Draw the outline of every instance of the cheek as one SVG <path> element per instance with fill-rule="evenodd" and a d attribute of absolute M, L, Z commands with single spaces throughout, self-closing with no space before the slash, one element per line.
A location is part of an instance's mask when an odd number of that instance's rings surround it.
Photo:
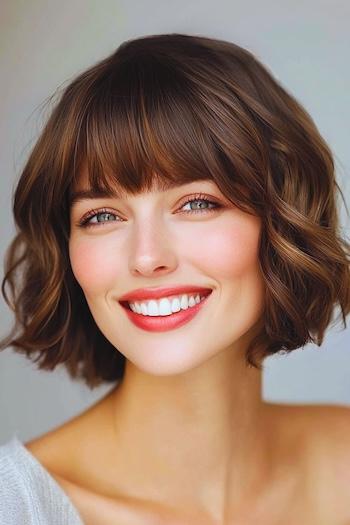
<path fill-rule="evenodd" d="M 103 289 L 109 281 L 113 279 L 118 271 L 118 257 L 112 254 L 107 242 L 99 243 L 99 239 L 92 243 L 91 240 L 72 240 L 69 245 L 69 254 L 73 273 L 76 279 L 85 293 L 95 293 Z"/>
<path fill-rule="evenodd" d="M 210 272 L 210 270 L 220 279 L 226 280 L 231 280 L 236 277 L 241 277 L 246 274 L 248 269 L 254 267 L 258 267 L 258 259 L 259 237 L 260 228 L 255 218 L 249 219 L 244 218 L 246 220 L 222 223 L 220 229 L 216 225 L 212 232 L 208 231 L 204 238 L 206 240 L 200 243 L 200 254 L 201 266 Z"/>

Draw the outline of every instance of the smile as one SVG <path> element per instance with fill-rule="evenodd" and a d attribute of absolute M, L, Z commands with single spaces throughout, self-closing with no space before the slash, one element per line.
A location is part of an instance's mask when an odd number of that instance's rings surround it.
<path fill-rule="evenodd" d="M 176 295 L 169 297 L 164 297 L 158 300 L 153 299 L 146 301 L 128 302 L 128 305 L 131 310 L 136 313 L 149 316 L 164 316 L 171 315 L 182 310 L 186 310 L 193 307 L 206 297 L 207 293 L 203 294 L 188 294 Z"/>
<path fill-rule="evenodd" d="M 154 300 L 141 302 L 129 303 L 126 301 L 120 303 L 123 307 L 128 317 L 135 326 L 147 331 L 165 331 L 177 328 L 187 323 L 194 318 L 207 302 L 211 292 L 205 295 L 199 294 L 194 296 L 189 294 L 179 296 L 175 296 L 171 298 L 163 298 L 158 301 Z"/>

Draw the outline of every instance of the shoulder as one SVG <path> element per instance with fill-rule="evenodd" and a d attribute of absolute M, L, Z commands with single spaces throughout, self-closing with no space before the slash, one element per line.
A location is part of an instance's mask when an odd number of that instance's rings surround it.
<path fill-rule="evenodd" d="M 311 420 L 309 448 L 309 486 L 316 485 L 317 491 L 314 498 L 325 505 L 325 512 L 329 512 L 329 518 L 350 521 L 350 504 L 349 500 L 350 486 L 350 407 L 320 406 L 313 412 Z"/>
<path fill-rule="evenodd" d="M 24 461 L 20 442 L 17 437 L 14 437 L 0 446 L 0 483 L 1 493 L 3 496 L 5 488 L 10 493 L 20 492 L 24 492 L 23 479 L 26 473 L 26 469 L 23 466 Z"/>
<path fill-rule="evenodd" d="M 340 465 L 349 464 L 350 460 L 350 407 L 345 406 L 323 405 L 294 405 L 270 404 L 272 414 L 280 429 L 280 435 L 284 438 L 286 442 L 293 440 L 305 452 L 305 456 L 311 461 L 314 461 L 323 468 Z M 350 467 L 343 474 L 348 476 L 349 483 L 350 481 Z"/>
<path fill-rule="evenodd" d="M 81 465 L 92 457 L 97 457 L 99 450 L 103 450 L 104 444 L 108 433 L 105 431 L 110 413 L 110 409 L 107 403 L 107 395 L 92 406 L 68 420 L 45 433 L 38 436 L 25 443 L 25 446 L 52 475 L 74 481 Z"/>
<path fill-rule="evenodd" d="M 316 407 L 312 410 L 309 425 L 309 449 L 310 457 L 316 460 L 322 471 L 327 472 L 328 480 L 328 484 L 333 483 L 340 491 L 344 486 L 348 494 L 350 487 L 350 408 L 342 406 L 327 406 L 322 406 Z"/>
<path fill-rule="evenodd" d="M 350 407 L 329 405 L 273 405 L 272 410 L 279 418 L 281 431 L 284 441 L 294 450 L 299 450 L 301 480 L 305 493 L 311 504 L 323 511 L 323 515 L 329 516 L 329 523 L 350 522 L 350 503 L 349 499 L 350 485 Z"/>
<path fill-rule="evenodd" d="M 350 459 L 350 407 L 345 406 L 323 405 L 314 406 L 310 405 L 302 405 L 296 409 L 295 421 L 300 430 L 304 430 L 305 442 L 309 453 L 317 458 L 324 463 L 335 464 L 339 461 L 346 461 Z M 348 474 L 350 481 L 350 468 Z M 327 451 L 327 455 L 323 454 Z"/>
<path fill-rule="evenodd" d="M 63 430 L 63 428 L 59 428 L 39 436 L 23 444 L 33 457 L 48 471 L 53 478 L 57 480 L 61 478 L 65 478 L 69 468 L 74 468 L 74 446 L 66 433 Z"/>
<path fill-rule="evenodd" d="M 0 447 L 0 523 L 12 524 L 27 523 L 30 515 L 34 514 L 39 517 L 43 517 L 43 513 L 48 507 L 44 500 L 46 492 L 42 479 L 31 459 L 26 453 L 20 441 L 15 437 L 1 446 Z"/>
<path fill-rule="evenodd" d="M 350 447 L 350 406 L 322 405 L 311 405 L 307 404 L 303 405 L 279 404 L 272 403 L 267 405 L 268 411 L 275 422 L 279 421 L 283 434 L 283 431 L 304 437 L 306 442 L 311 442 L 315 445 L 330 444 L 335 440 L 346 447 Z"/>

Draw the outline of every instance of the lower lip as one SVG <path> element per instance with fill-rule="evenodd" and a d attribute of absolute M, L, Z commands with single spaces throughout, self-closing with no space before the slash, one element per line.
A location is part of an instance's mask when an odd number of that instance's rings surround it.
<path fill-rule="evenodd" d="M 144 330 L 152 332 L 162 332 L 177 328 L 187 323 L 194 318 L 199 311 L 204 305 L 211 294 L 211 292 L 198 304 L 185 310 L 180 310 L 180 311 L 167 316 L 145 316 L 141 314 L 138 314 L 123 306 L 130 320 L 138 327 Z"/>

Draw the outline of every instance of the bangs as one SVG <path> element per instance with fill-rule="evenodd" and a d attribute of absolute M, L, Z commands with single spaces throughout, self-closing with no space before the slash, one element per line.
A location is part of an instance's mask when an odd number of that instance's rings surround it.
<path fill-rule="evenodd" d="M 81 124 L 75 150 L 78 155 L 73 164 L 87 167 L 89 187 L 94 190 L 112 192 L 116 187 L 120 193 L 126 192 L 132 194 L 156 189 L 160 191 L 197 180 L 212 179 L 220 186 L 229 162 L 215 141 L 211 131 L 210 120 L 214 118 L 206 109 L 199 88 L 183 70 L 174 62 L 144 53 L 120 62 L 98 77 L 85 93 L 88 102 Z M 229 168 L 230 187 L 232 192 L 233 169 L 231 164 Z M 73 182 L 77 182 L 79 170 L 73 171 Z"/>

